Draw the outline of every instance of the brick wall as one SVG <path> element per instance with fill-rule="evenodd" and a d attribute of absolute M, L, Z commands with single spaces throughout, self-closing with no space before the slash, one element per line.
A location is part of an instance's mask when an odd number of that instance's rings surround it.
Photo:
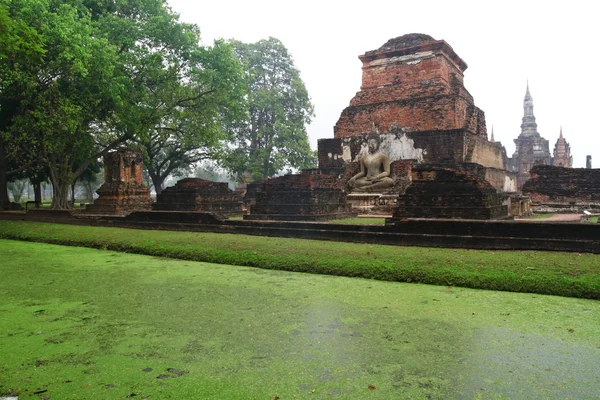
<path fill-rule="evenodd" d="M 389 133 L 395 125 L 408 132 L 440 130 L 466 129 L 471 134 L 487 135 L 485 128 L 485 120 L 481 111 L 469 105 L 464 99 L 453 96 L 441 96 L 436 98 L 400 100 L 391 100 L 384 103 L 370 104 L 362 106 L 351 106 L 344 110 L 334 128 L 334 137 L 345 137 L 373 133 Z"/>
<path fill-rule="evenodd" d="M 493 168 L 485 168 L 485 172 L 484 179 L 490 183 L 497 191 L 505 193 L 512 193 L 517 192 L 517 178 L 516 173 L 509 172 L 503 169 Z"/>
<path fill-rule="evenodd" d="M 344 160 L 342 142 L 340 138 L 335 138 L 331 139 L 318 139 L 318 169 L 327 174 L 342 174 L 348 161 Z"/>
<path fill-rule="evenodd" d="M 404 42 L 369 52 L 359 57 L 363 63 L 363 73 L 361 89 L 350 102 L 350 106 L 344 110 L 334 128 L 335 138 L 377 133 L 388 133 L 394 125 L 407 132 L 463 129 L 472 134 L 487 138 L 484 113 L 474 105 L 472 97 L 463 85 L 463 72 L 467 66 L 446 42 L 430 38 L 421 38 L 419 42 Z"/>
<path fill-rule="evenodd" d="M 157 201 L 154 207 L 155 210 L 170 211 L 202 211 L 213 212 L 225 215 L 233 215 L 242 213 L 242 207 L 241 197 L 236 193 L 228 188 L 228 184 L 223 182 L 215 182 L 198 178 L 185 178 L 177 182 L 176 185 L 169 187 L 162 191 L 157 197 Z"/>
<path fill-rule="evenodd" d="M 393 215 L 393 220 L 397 221 L 406 218 L 448 218 L 471 219 L 489 219 L 504 218 L 508 216 L 508 207 L 502 204 L 502 198 L 491 184 L 485 180 L 486 168 L 476 164 L 461 164 L 450 167 L 442 167 L 438 165 L 425 164 L 412 166 L 412 183 L 406 190 L 404 194 L 399 196 L 398 203 Z"/>
<path fill-rule="evenodd" d="M 347 164 L 358 160 L 362 152 L 367 151 L 367 142 L 371 139 L 377 140 L 380 150 L 389 157 L 390 161 L 413 160 L 417 163 L 456 163 L 471 162 L 480 164 L 486 167 L 501 169 L 504 167 L 502 148 L 482 137 L 474 136 L 463 130 L 405 132 L 395 129 L 393 133 L 362 135 L 330 139 L 322 139 L 318 141 L 318 151 L 319 169 L 327 173 L 336 174 L 343 174 Z M 499 185 L 493 184 L 501 190 L 505 184 Z"/>
<path fill-rule="evenodd" d="M 116 151 L 110 152 L 104 156 L 104 171 L 105 183 L 114 184 L 121 182 L 128 183 L 136 183 L 143 186 L 143 178 L 142 174 L 143 164 L 143 157 L 141 151 L 130 149 L 122 149 Z"/>
<path fill-rule="evenodd" d="M 600 202 L 600 169 L 569 168 L 550 166 L 535 166 L 530 171 L 530 179 L 524 183 L 522 190 L 525 195 L 530 196 L 533 202 L 537 203 L 550 202 L 567 203 Z"/>
<path fill-rule="evenodd" d="M 497 146 L 496 144 L 489 141 L 485 137 L 468 135 L 464 137 L 467 142 L 467 152 L 464 162 L 471 162 L 480 164 L 484 166 L 501 169 L 505 169 L 503 151 L 502 147 Z"/>
<path fill-rule="evenodd" d="M 324 220 L 342 218 L 356 215 L 350 212 L 350 208 L 346 201 L 342 181 L 337 176 L 321 173 L 316 170 L 308 170 L 298 174 L 281 176 L 264 180 L 256 186 L 255 197 L 255 203 L 250 208 L 250 215 L 246 215 L 243 219 L 254 220 Z"/>

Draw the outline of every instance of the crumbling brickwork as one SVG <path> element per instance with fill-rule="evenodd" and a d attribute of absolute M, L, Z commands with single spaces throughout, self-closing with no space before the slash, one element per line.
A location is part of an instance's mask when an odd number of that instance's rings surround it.
<path fill-rule="evenodd" d="M 347 160 L 344 159 L 342 142 L 341 138 L 335 138 L 331 139 L 318 139 L 318 167 L 324 174 L 339 174 L 343 173 L 347 163 L 351 161 L 349 156 Z"/>
<path fill-rule="evenodd" d="M 486 169 L 479 164 L 464 164 L 456 165 L 451 168 L 429 164 L 413 165 L 412 174 L 412 183 L 407 189 L 404 194 L 399 196 L 397 207 L 394 211 L 392 222 L 407 218 L 449 218 L 472 219 L 489 219 L 506 218 L 508 214 L 508 205 L 502 205 L 502 198 L 491 184 L 485 180 Z"/>
<path fill-rule="evenodd" d="M 556 202 L 557 203 L 581 203 L 600 202 L 600 169 L 569 168 L 550 166 L 536 166 L 531 169 L 530 173 L 531 177 L 527 180 L 523 186 L 523 193 L 531 198 L 534 203 Z"/>
<path fill-rule="evenodd" d="M 255 204 L 250 207 L 250 215 L 245 215 L 243 219 L 252 220 L 326 220 L 351 217 L 357 215 L 351 212 L 349 206 L 346 202 L 341 180 L 335 175 L 323 174 L 316 170 L 309 170 L 300 174 L 288 175 L 267 179 L 261 182 L 256 189 Z"/>
<path fill-rule="evenodd" d="M 370 51 L 359 57 L 363 64 L 363 72 L 361 89 L 351 101 L 349 107 L 344 110 L 334 129 L 335 137 L 344 137 L 374 133 L 389 133 L 394 126 L 408 132 L 462 129 L 473 135 L 487 137 L 484 113 L 474 105 L 472 97 L 463 85 L 463 73 L 467 65 L 446 42 L 421 34 L 409 34 L 390 40 L 379 49 Z"/>
<path fill-rule="evenodd" d="M 152 200 L 150 197 L 150 191 L 143 183 L 142 173 L 143 161 L 143 157 L 140 151 L 129 149 L 123 149 L 118 151 L 110 152 L 104 156 L 104 171 L 105 179 L 104 183 L 96 192 L 99 196 L 92 205 L 86 205 L 86 212 L 98 214 L 121 214 L 130 212 L 134 210 L 141 210 L 150 209 L 152 205 Z"/>
<path fill-rule="evenodd" d="M 322 139 L 318 141 L 318 152 L 319 168 L 325 172 L 336 174 L 342 173 L 349 163 L 357 161 L 361 155 L 367 151 L 367 144 L 370 139 L 377 140 L 379 149 L 390 158 L 390 161 L 413 160 L 417 163 L 457 163 L 468 162 L 477 163 L 487 167 L 502 169 L 504 166 L 502 148 L 484 138 L 472 135 L 463 130 L 408 132 L 402 132 L 397 130 L 384 134 L 370 134 L 330 139 Z"/>
<path fill-rule="evenodd" d="M 334 129 L 334 139 L 318 141 L 319 168 L 329 171 L 339 171 L 343 165 L 357 160 L 370 138 L 378 139 L 381 151 L 393 161 L 411 159 L 419 163 L 478 163 L 484 166 L 501 169 L 505 168 L 502 147 L 488 141 L 484 113 L 475 105 L 472 97 L 463 85 L 463 73 L 468 66 L 446 42 L 421 34 L 409 34 L 390 40 L 379 49 L 370 51 L 359 57 L 363 64 L 363 72 L 361 89 L 350 102 L 350 106 L 343 111 Z"/>
<path fill-rule="evenodd" d="M 246 192 L 243 198 L 243 205 L 246 210 L 250 210 L 252 205 L 256 204 L 256 194 L 258 190 L 262 187 L 263 180 L 247 183 Z"/>
<path fill-rule="evenodd" d="M 157 201 L 154 207 L 155 210 L 170 211 L 199 211 L 212 212 L 226 216 L 242 214 L 242 204 L 240 196 L 228 188 L 228 184 L 224 182 L 215 182 L 198 178 L 185 178 L 177 182 L 174 186 L 166 188 L 162 193 L 157 196 Z"/>

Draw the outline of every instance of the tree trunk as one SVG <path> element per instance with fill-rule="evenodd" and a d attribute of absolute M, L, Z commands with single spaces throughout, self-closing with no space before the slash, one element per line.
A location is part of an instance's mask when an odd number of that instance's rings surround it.
<path fill-rule="evenodd" d="M 4 146 L 4 141 L 0 137 L 0 210 L 4 209 L 9 207 L 10 201 L 8 194 L 8 181 L 6 173 L 6 163 L 5 158 L 6 158 Z"/>
<path fill-rule="evenodd" d="M 71 203 L 74 208 L 75 202 L 75 183 L 74 181 L 71 185 Z"/>
<path fill-rule="evenodd" d="M 88 181 L 84 181 L 83 184 L 85 191 L 86 201 L 91 202 L 93 201 L 93 192 L 94 192 L 92 183 Z"/>
<path fill-rule="evenodd" d="M 162 184 L 163 186 L 164 180 L 160 176 L 149 173 L 151 179 L 155 190 L 156 194 L 157 195 L 161 194 L 163 189 Z"/>
<path fill-rule="evenodd" d="M 69 194 L 70 182 L 61 180 L 54 181 L 53 179 L 52 183 L 53 191 L 53 197 L 51 207 L 53 209 L 70 209 L 71 205 L 69 199 Z"/>
<path fill-rule="evenodd" d="M 42 201 L 42 194 L 41 183 L 39 182 L 33 182 L 34 190 L 34 200 L 36 203 L 36 207 L 38 207 L 41 205 Z"/>
<path fill-rule="evenodd" d="M 8 193 L 7 180 L 6 173 L 5 175 L 5 170 L 1 169 L 0 170 L 0 210 L 9 208 L 10 201 Z"/>

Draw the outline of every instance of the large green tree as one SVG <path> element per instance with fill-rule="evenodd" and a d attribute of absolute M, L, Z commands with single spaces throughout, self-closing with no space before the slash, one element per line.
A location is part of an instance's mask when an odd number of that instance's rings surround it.
<path fill-rule="evenodd" d="M 314 167 L 316 161 L 316 157 L 309 144 L 306 126 L 314 115 L 313 106 L 299 72 L 295 67 L 291 56 L 284 45 L 278 39 L 270 38 L 256 43 L 248 44 L 232 40 L 235 52 L 245 67 L 245 79 L 249 90 L 248 101 L 248 117 L 232 125 L 231 130 L 235 138 L 234 146 L 230 150 L 224 162 L 225 167 L 233 174 L 240 178 L 249 172 L 254 180 L 276 175 L 286 169 Z"/>
<path fill-rule="evenodd" d="M 148 140 L 155 133 L 182 125 L 176 115 L 191 104 L 198 108 L 201 115 L 208 108 L 215 120 L 226 107 L 227 100 L 221 98 L 204 108 L 210 94 L 221 88 L 235 86 L 223 76 L 216 80 L 220 85 L 202 85 L 197 82 L 210 76 L 213 68 L 228 68 L 226 58 L 216 58 L 216 67 L 203 62 L 216 52 L 198 46 L 199 32 L 197 27 L 179 22 L 178 16 L 172 13 L 164 0 L 0 0 L 6 21 L 15 29 L 26 31 L 30 35 L 15 34 L 17 43 L 26 42 L 29 46 L 12 46 L 1 54 L 2 91 L 0 101 L 4 113 L 4 104 L 11 105 L 6 125 L 0 128 L 8 159 L 32 155 L 46 168 L 54 189 L 53 208 L 66 208 L 70 206 L 68 197 L 69 187 L 91 164 L 109 151 L 127 142 Z M 18 53 L 24 48 L 30 50 L 29 59 Z M 193 117 L 184 121 L 193 126 Z M 209 144 L 218 139 L 209 139 Z"/>
<path fill-rule="evenodd" d="M 35 30 L 22 20 L 11 18 L 9 11 L 9 2 L 2 0 L 0 4 L 0 210 L 8 206 L 10 201 L 7 188 L 11 175 L 23 171 L 29 163 L 24 157 L 10 157 L 9 146 L 3 133 L 9 128 L 13 117 L 17 114 L 20 102 L 23 98 L 19 92 L 29 85 L 31 77 L 23 73 L 20 67 L 21 64 L 40 63 L 44 54 L 42 39 Z"/>
<path fill-rule="evenodd" d="M 225 126 L 242 117 L 245 111 L 243 106 L 245 90 L 241 65 L 233 53 L 230 45 L 217 41 L 212 48 L 199 47 L 190 41 L 190 47 L 196 46 L 193 51 L 182 52 L 168 59 L 169 68 L 156 67 L 154 79 L 146 81 L 146 89 L 152 94 L 147 97 L 147 107 L 153 111 L 153 120 L 147 135 L 140 136 L 139 141 L 146 153 L 145 165 L 157 194 L 161 193 L 164 182 L 168 176 L 188 168 L 200 160 L 218 157 L 224 141 L 229 139 Z"/>
<path fill-rule="evenodd" d="M 2 59 L 2 69 L 10 71 L 2 96 L 1 103 L 14 106 L 3 131 L 3 137 L 9 149 L 9 158 L 25 157 L 35 159 L 47 169 L 54 191 L 53 208 L 69 208 L 68 191 L 70 183 L 86 169 L 90 162 L 127 139 L 126 134 L 97 135 L 96 132 L 108 131 L 101 126 L 114 111 L 120 95 L 124 90 L 115 69 L 118 48 L 98 31 L 98 27 L 91 14 L 81 1 L 25 0 L 1 0 L 10 20 L 17 26 L 25 25 L 33 32 L 30 36 L 39 41 L 42 49 L 38 58 L 33 60 L 15 54 L 9 49 L 7 58 Z"/>

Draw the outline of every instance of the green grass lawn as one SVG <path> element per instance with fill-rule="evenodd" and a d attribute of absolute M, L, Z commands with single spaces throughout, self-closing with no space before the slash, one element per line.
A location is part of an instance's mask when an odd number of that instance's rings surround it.
<path fill-rule="evenodd" d="M 590 300 L 389 282 L 184 261 L 83 248 L 0 240 L 2 291 L 0 298 L 0 397 L 13 394 L 22 399 L 294 399 L 333 399 L 564 398 L 596 398 L 600 385 L 598 319 L 600 302 Z M 113 236 L 136 237 L 141 241 L 154 241 L 153 246 L 166 246 L 156 237 L 139 235 L 158 232 L 110 230 Z M 191 238 L 174 232 L 164 232 L 189 246 Z M 92 229 L 78 234 L 103 236 L 104 231 Z M 199 248 L 204 241 L 193 241 Z"/>
<path fill-rule="evenodd" d="M 600 299 L 600 264 L 598 255 L 587 254 L 529 251 L 493 251 L 391 246 L 228 234 L 140 230 L 66 225 L 16 221 L 0 221 L 0 238 L 24 240 L 98 248 L 190 260 L 249 266 L 262 268 L 368 278 L 390 281 L 411 282 L 533 293 Z"/>
<path fill-rule="evenodd" d="M 377 217 L 362 217 L 360 218 L 351 218 L 329 221 L 332 223 L 348 224 L 361 225 L 371 224 L 376 225 L 385 225 L 385 218 Z"/>
<path fill-rule="evenodd" d="M 547 219 L 557 214 L 555 213 L 545 213 L 543 214 L 535 214 L 522 218 L 525 219 Z"/>

